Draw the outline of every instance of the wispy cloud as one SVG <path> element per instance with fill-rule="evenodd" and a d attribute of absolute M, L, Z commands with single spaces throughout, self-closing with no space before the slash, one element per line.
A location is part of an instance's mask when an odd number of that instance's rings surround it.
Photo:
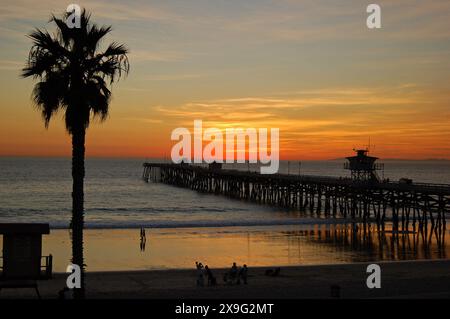
<path fill-rule="evenodd" d="M 151 124 L 159 124 L 163 122 L 161 119 L 147 118 L 129 117 L 123 119 L 125 120 L 137 122 L 141 122 Z"/>
<path fill-rule="evenodd" d="M 145 76 L 144 75 L 143 80 L 152 81 L 171 81 L 186 80 L 199 78 L 207 76 L 208 75 L 202 74 L 196 74 L 192 73 L 194 74 L 167 74 L 153 75 Z"/>
<path fill-rule="evenodd" d="M 23 62 L 8 60 L 0 60 L 0 70 L 11 71 L 18 71 L 18 72 L 22 69 L 24 65 Z"/>
<path fill-rule="evenodd" d="M 158 21 L 174 21 L 181 18 L 172 12 L 161 8 L 146 1 L 135 1 L 123 2 L 100 0 L 95 1 L 91 0 L 83 0 L 75 2 L 80 6 L 88 9 L 98 17 L 114 20 L 135 20 Z M 58 14 L 65 11 L 69 3 L 65 3 L 58 0 L 41 0 L 37 6 L 34 0 L 16 0 L 6 3 L 2 3 L 2 9 L 0 12 L 0 21 L 22 19 L 29 20 L 42 19 L 42 16 L 48 17 L 52 13 Z"/>
<path fill-rule="evenodd" d="M 157 22 L 180 28 L 180 31 L 189 32 L 193 29 L 197 30 L 202 29 L 205 36 L 209 33 L 214 36 L 218 34 L 225 36 L 236 35 L 257 41 L 272 39 L 291 41 L 367 37 L 367 30 L 365 26 L 366 4 L 359 1 L 351 0 L 340 1 L 338 6 L 335 1 L 318 0 L 291 1 L 287 0 L 271 1 L 263 3 L 255 2 L 229 1 L 228 7 L 221 7 L 221 3 L 198 1 L 191 1 L 185 6 L 166 1 L 151 1 L 136 0 L 124 2 L 101 0 L 84 0 L 77 3 L 93 12 L 96 18 L 118 21 L 139 21 L 143 23 Z M 450 36 L 450 3 L 446 0 L 423 1 L 419 0 L 401 0 L 393 2 L 388 0 L 378 0 L 382 8 L 384 32 L 372 33 L 371 37 L 413 38 L 422 37 L 440 38 Z M 33 21 L 48 18 L 50 13 L 59 13 L 64 11 L 67 5 L 58 0 L 42 0 L 37 7 L 35 0 L 17 0 L 3 3 L 0 13 L 0 21 L 29 20 Z"/>
<path fill-rule="evenodd" d="M 132 49 L 129 55 L 130 61 L 135 62 L 166 62 L 179 61 L 184 59 L 184 55 L 180 52 L 169 51 L 167 52 L 154 51 L 138 50 Z"/>

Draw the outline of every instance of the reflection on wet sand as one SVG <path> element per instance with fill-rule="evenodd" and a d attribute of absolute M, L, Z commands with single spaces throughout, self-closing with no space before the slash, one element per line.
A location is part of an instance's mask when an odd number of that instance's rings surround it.
<path fill-rule="evenodd" d="M 355 224 L 350 224 L 328 225 L 316 226 L 312 229 L 285 232 L 288 238 L 293 238 L 300 237 L 314 245 L 324 245 L 332 247 L 339 251 L 346 251 L 354 253 L 350 261 L 391 260 L 437 259 L 447 258 L 450 249 L 445 244 L 445 237 L 447 230 L 443 230 L 439 228 L 435 228 L 430 225 L 421 229 L 402 232 L 394 232 L 388 225 L 384 231 L 370 224 Z"/>
<path fill-rule="evenodd" d="M 447 258 L 450 254 L 450 246 L 445 239 L 449 237 L 448 230 L 440 233 L 430 227 L 417 231 L 393 233 L 387 223 L 385 231 L 377 229 L 376 225 L 362 224 L 265 226 L 251 227 L 226 227 L 146 229 L 146 236 L 140 236 L 139 229 L 86 229 L 85 234 L 85 244 L 87 271 L 104 271 L 193 268 L 197 260 L 216 268 L 228 268 L 234 261 L 241 265 L 246 264 L 250 267 L 261 266 L 265 267 L 344 263 L 387 260 L 406 260 Z M 51 235 L 44 237 L 43 254 L 52 254 L 54 258 L 54 271 L 63 273 L 70 262 L 70 235 L 66 229 L 51 230 Z"/>

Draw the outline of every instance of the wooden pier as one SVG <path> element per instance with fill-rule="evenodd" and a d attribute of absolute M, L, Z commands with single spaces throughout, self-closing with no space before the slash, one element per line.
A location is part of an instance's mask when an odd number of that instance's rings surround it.
<path fill-rule="evenodd" d="M 190 189 L 200 192 L 226 196 L 232 198 L 263 204 L 304 211 L 314 216 L 319 216 L 327 218 L 341 218 L 361 222 L 375 222 L 383 228 L 386 221 L 391 221 L 394 231 L 405 231 L 411 229 L 431 227 L 440 231 L 445 230 L 446 222 L 446 216 L 450 211 L 450 185 L 438 184 L 361 181 L 345 178 L 282 174 L 264 175 L 254 172 L 209 168 L 183 164 L 144 163 L 143 179 L 148 182 L 153 181 Z"/>

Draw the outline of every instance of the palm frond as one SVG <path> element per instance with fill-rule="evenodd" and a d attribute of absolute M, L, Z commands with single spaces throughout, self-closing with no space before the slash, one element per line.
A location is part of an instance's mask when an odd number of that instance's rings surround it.
<path fill-rule="evenodd" d="M 87 47 L 90 54 L 94 54 L 95 52 L 98 48 L 100 44 L 102 38 L 106 36 L 111 30 L 111 26 L 105 27 L 106 26 L 99 27 L 96 25 L 92 25 L 86 36 L 86 47 Z"/>
<path fill-rule="evenodd" d="M 41 112 L 44 120 L 45 126 L 48 127 L 51 117 L 56 113 L 57 113 L 61 106 L 65 95 L 67 91 L 67 83 L 64 78 L 62 78 L 55 73 L 54 73 L 49 76 L 43 81 L 37 83 L 34 88 L 32 94 L 32 98 L 37 107 Z"/>

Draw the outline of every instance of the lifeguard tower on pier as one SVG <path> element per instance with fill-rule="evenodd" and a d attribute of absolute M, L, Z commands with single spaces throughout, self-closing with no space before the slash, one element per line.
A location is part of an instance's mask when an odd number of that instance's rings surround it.
<path fill-rule="evenodd" d="M 384 170 L 384 164 L 375 163 L 378 159 L 377 157 L 369 156 L 368 153 L 368 149 L 354 149 L 356 156 L 346 157 L 348 162 L 344 164 L 344 169 L 350 170 L 352 179 L 358 181 L 377 182 L 381 181 L 377 173 L 378 170 Z"/>

